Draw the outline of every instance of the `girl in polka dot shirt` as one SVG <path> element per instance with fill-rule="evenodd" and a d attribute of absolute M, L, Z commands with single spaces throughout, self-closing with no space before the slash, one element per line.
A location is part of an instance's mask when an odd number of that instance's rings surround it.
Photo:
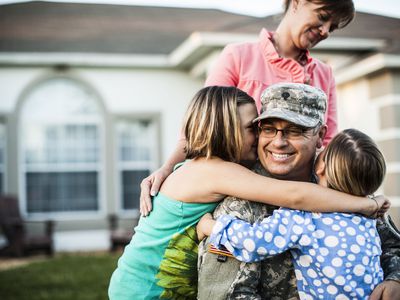
<path fill-rule="evenodd" d="M 224 245 L 238 260 L 246 262 L 255 262 L 290 249 L 293 259 L 299 294 L 301 299 L 367 299 L 373 290 L 383 279 L 383 272 L 380 265 L 381 246 L 375 220 L 361 215 L 338 213 L 315 213 L 281 208 L 274 211 L 273 215 L 253 225 L 228 215 L 221 216 L 215 222 L 208 213 L 201 220 L 197 228 L 199 236 L 211 234 L 210 243 L 219 248 Z M 370 137 L 355 129 L 348 129 L 338 134 L 318 157 L 315 166 L 315 172 L 319 179 L 319 184 L 344 192 L 360 196 L 372 195 L 382 183 L 386 169 L 384 157 Z M 387 203 L 385 209 L 391 204 Z"/>

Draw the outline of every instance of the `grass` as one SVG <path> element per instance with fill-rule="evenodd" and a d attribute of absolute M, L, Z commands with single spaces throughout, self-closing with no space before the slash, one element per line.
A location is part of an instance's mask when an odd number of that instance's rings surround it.
<path fill-rule="evenodd" d="M 101 254 L 80 254 L 76 255 L 68 254 L 58 255 L 54 258 L 49 259 L 44 261 L 36 262 L 20 267 L 8 270 L 0 271 L 0 299 L 5 300 L 25 300 L 23 299 L 36 300 L 48 299 L 55 300 L 81 300 L 108 299 L 107 290 L 110 277 L 116 266 L 120 253 L 112 254 L 105 253 Z"/>

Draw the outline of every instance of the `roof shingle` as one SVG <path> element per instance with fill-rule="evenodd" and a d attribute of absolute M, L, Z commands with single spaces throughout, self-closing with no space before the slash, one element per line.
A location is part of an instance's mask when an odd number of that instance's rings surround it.
<path fill-rule="evenodd" d="M 272 16 L 261 18 L 234 14 L 211 9 L 199 9 L 135 6 L 95 4 L 62 3 L 40 2 L 28 2 L 0 6 L 0 52 L 72 52 L 95 53 L 152 54 L 168 54 L 180 44 L 194 31 L 245 33 L 257 34 L 262 27 L 274 30 L 279 22 L 279 16 Z M 335 36 L 364 38 L 385 39 L 389 40 L 387 51 L 392 52 L 400 51 L 400 42 L 397 41 L 400 36 L 400 19 L 362 13 L 358 13 L 356 19 L 347 28 L 335 32 Z"/>

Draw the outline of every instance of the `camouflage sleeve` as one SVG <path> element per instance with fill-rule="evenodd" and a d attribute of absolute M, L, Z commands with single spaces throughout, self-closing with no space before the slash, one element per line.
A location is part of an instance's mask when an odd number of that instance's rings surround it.
<path fill-rule="evenodd" d="M 200 244 L 199 251 L 199 274 L 198 299 L 247 299 L 256 300 L 261 299 L 258 294 L 258 290 L 260 274 L 260 263 L 255 263 L 247 264 L 239 261 L 233 258 L 228 258 L 223 262 L 219 261 L 217 255 L 212 253 L 207 252 L 208 243 L 208 239 Z M 256 221 L 256 219 L 264 217 L 267 208 L 262 205 L 233 197 L 228 197 L 222 202 L 221 202 L 214 212 L 214 218 L 224 214 L 228 214 L 252 223 Z"/>
<path fill-rule="evenodd" d="M 229 196 L 224 199 L 217 207 L 214 211 L 213 215 L 214 219 L 215 219 L 222 215 L 230 215 L 239 219 L 249 222 L 253 223 L 257 217 L 257 211 L 255 215 L 253 207 L 256 204 L 261 208 L 256 208 L 261 210 L 263 208 L 258 203 L 252 203 L 246 200 L 238 199 L 239 198 Z"/>
<path fill-rule="evenodd" d="M 395 280 L 400 282 L 400 234 L 398 230 L 389 216 L 385 216 L 384 220 L 379 219 L 377 222 L 377 229 L 379 233 L 382 245 L 381 265 L 384 272 L 385 280 Z"/>
<path fill-rule="evenodd" d="M 260 294 L 263 299 L 290 300 L 296 300 L 300 299 L 297 289 L 296 280 L 291 254 L 288 251 L 262 261 L 261 268 L 261 283 Z"/>

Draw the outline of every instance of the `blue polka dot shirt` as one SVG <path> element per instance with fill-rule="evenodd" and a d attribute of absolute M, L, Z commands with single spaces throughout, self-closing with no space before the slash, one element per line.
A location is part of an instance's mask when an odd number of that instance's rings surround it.
<path fill-rule="evenodd" d="M 367 299 L 373 290 L 383 279 L 383 272 L 380 265 L 381 245 L 379 236 L 376 229 L 376 221 L 359 215 L 339 213 L 313 213 L 282 208 L 274 211 L 273 215 L 265 219 L 260 223 L 251 224 L 228 215 L 219 216 L 209 241 L 218 248 L 223 244 L 239 261 L 250 262 L 256 262 L 270 256 L 290 250 L 293 258 L 299 294 L 301 299 Z"/>

